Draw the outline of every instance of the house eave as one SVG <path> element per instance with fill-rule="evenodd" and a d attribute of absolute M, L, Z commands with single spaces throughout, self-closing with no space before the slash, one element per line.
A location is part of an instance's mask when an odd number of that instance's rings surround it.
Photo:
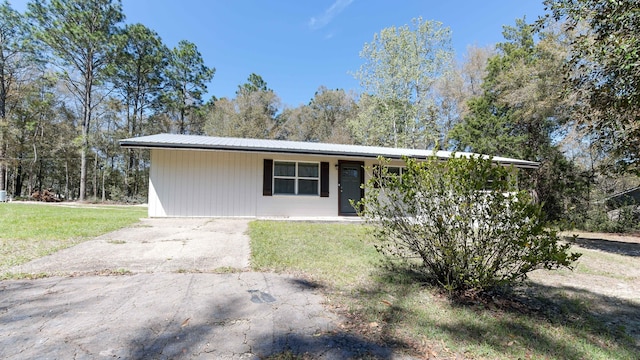
<path fill-rule="evenodd" d="M 261 146 L 254 144 L 244 146 L 220 144 L 204 144 L 198 143 L 140 140 L 140 138 L 132 138 L 128 139 L 120 140 L 120 146 L 125 148 L 140 149 L 192 150 L 207 151 L 220 151 L 262 153 L 271 154 L 286 154 L 303 155 L 326 156 L 345 157 L 357 159 L 374 159 L 380 156 L 390 159 L 400 159 L 406 156 L 407 157 L 418 159 L 426 159 L 433 155 L 442 160 L 448 159 L 451 155 L 460 156 L 487 156 L 485 155 L 466 153 L 454 153 L 438 151 L 403 149 L 403 153 L 399 154 L 395 151 L 386 152 L 373 150 L 383 150 L 386 148 L 376 147 L 354 146 L 348 151 L 335 150 L 326 148 L 322 149 L 310 149 L 291 147 Z M 496 163 L 505 166 L 514 166 L 520 168 L 531 169 L 535 169 L 539 167 L 539 163 L 525 160 L 497 157 L 491 159 Z M 354 148 L 359 149 L 366 148 L 369 152 L 353 150 Z M 348 145 L 336 145 L 336 147 L 345 147 Z"/>
<path fill-rule="evenodd" d="M 301 149 L 280 149 L 253 147 L 251 148 L 241 148 L 230 146 L 212 146 L 192 145 L 186 144 L 182 145 L 152 144 L 144 144 L 144 145 L 121 142 L 120 145 L 125 148 L 146 149 L 186 150 L 217 151 L 249 152 L 258 153 L 283 154 L 294 154 L 307 155 L 330 156 L 364 158 L 376 158 L 380 156 L 391 159 L 400 159 L 404 156 L 387 154 L 378 155 L 367 153 L 342 152 L 338 151 L 313 151 Z M 413 158 L 425 159 L 425 156 L 418 156 L 406 155 Z M 442 159 L 446 159 L 446 157 L 438 156 Z"/>

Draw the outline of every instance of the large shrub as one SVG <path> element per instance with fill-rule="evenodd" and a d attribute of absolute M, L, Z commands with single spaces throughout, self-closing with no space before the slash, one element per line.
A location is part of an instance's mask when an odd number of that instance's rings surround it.
<path fill-rule="evenodd" d="M 533 203 L 527 191 L 517 189 L 515 169 L 497 165 L 489 159 L 454 157 L 444 162 L 435 158 L 419 161 L 405 159 L 405 167 L 400 175 L 390 173 L 381 158 L 381 165 L 373 169 L 374 176 L 366 185 L 362 216 L 371 224 L 377 241 L 376 248 L 385 255 L 392 265 L 416 271 L 451 291 L 472 290 L 482 291 L 524 280 L 528 272 L 539 268 L 552 269 L 570 266 L 581 254 L 569 253 L 569 244 L 560 244 L 556 233 L 546 228 L 541 215 L 541 206 Z"/>

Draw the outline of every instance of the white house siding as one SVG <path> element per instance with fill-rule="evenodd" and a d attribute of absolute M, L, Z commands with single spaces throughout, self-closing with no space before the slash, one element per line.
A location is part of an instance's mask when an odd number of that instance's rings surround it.
<path fill-rule="evenodd" d="M 215 151 L 152 149 L 151 154 L 151 166 L 149 190 L 149 217 L 156 217 L 317 217 L 331 217 L 338 216 L 338 171 L 335 166 L 339 160 L 362 161 L 362 159 L 324 156 Z M 286 195 L 263 196 L 262 184 L 264 158 L 276 161 L 329 162 L 329 197 L 316 196 Z M 375 160 L 366 160 L 365 166 L 371 167 Z"/>
<path fill-rule="evenodd" d="M 257 192 L 261 194 L 262 164 L 257 154 L 236 152 L 229 152 L 170 150 L 153 149 L 151 153 L 152 166 L 150 176 L 149 205 L 149 217 L 243 216 L 256 216 Z"/>

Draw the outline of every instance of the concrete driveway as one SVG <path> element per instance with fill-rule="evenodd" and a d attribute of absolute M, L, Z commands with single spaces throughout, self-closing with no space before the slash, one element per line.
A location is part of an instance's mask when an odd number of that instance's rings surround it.
<path fill-rule="evenodd" d="M 110 233 L 53 254 L 10 269 L 15 273 L 51 273 L 61 275 L 80 273 L 105 272 L 117 271 L 138 273 L 143 272 L 211 272 L 226 268 L 245 269 L 249 267 L 250 250 L 249 239 L 247 234 L 248 220 L 228 219 L 181 219 L 177 218 L 163 219 L 143 219 L 137 225 Z"/>
<path fill-rule="evenodd" d="M 408 357 L 354 335 L 340 331 L 340 317 L 324 309 L 320 285 L 292 275 L 249 272 L 249 240 L 246 234 L 247 221 L 214 219 L 145 219 L 135 226 L 117 231 L 12 269 L 12 272 L 50 273 L 56 276 L 35 280 L 0 281 L 0 359 L 260 359 L 285 352 L 321 359 L 381 358 L 392 359 Z"/>

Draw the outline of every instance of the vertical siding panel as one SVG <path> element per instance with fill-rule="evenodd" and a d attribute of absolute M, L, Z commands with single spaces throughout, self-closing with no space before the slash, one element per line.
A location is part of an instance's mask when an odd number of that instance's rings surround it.
<path fill-rule="evenodd" d="M 254 183 L 255 190 L 256 212 L 256 216 L 260 215 L 261 204 L 262 198 L 262 183 L 260 174 L 262 173 L 262 168 L 260 165 L 264 160 L 263 156 L 256 155 L 256 162 L 254 166 L 257 170 L 256 176 L 258 176 L 257 180 L 255 185 Z"/>
<path fill-rule="evenodd" d="M 228 216 L 235 216 L 235 209 L 236 205 L 234 199 L 234 194 L 236 190 L 236 185 L 237 179 L 235 175 L 235 153 L 229 153 L 227 159 L 228 168 L 227 175 L 227 188 L 228 190 L 226 194 L 228 211 Z"/>
<path fill-rule="evenodd" d="M 239 173 L 241 165 L 241 159 L 244 158 L 244 154 L 236 153 L 232 161 L 233 166 L 234 170 L 234 191 L 231 195 L 232 200 L 231 200 L 234 204 L 234 216 L 240 215 L 242 211 L 242 202 L 240 189 L 242 184 L 242 178 Z"/>
<path fill-rule="evenodd" d="M 258 168 L 258 172 L 257 176 L 259 176 L 258 183 L 254 185 L 255 192 L 254 195 L 256 203 L 255 216 L 261 216 L 264 212 L 263 207 L 264 202 L 264 198 L 262 190 L 262 180 L 263 168 L 264 156 L 264 154 L 256 155 L 256 164 L 253 166 Z"/>
<path fill-rule="evenodd" d="M 168 180 L 166 186 L 164 187 L 167 192 L 167 203 L 165 208 L 168 217 L 174 215 L 177 204 L 176 191 L 175 192 L 176 173 L 177 171 L 176 166 L 177 162 L 175 158 L 177 157 L 176 151 L 169 151 L 168 154 L 167 163 L 166 161 L 167 166 L 164 171 L 166 172 L 165 177 Z"/>
<path fill-rule="evenodd" d="M 194 160 L 195 152 L 191 151 L 182 151 L 183 155 L 183 161 L 182 182 L 181 180 L 183 195 L 183 205 L 181 214 L 188 217 L 191 213 L 192 204 L 191 199 L 191 195 L 193 192 L 193 164 Z"/>
<path fill-rule="evenodd" d="M 199 189 L 200 187 L 199 197 L 201 204 L 201 215 L 205 216 L 209 215 L 208 208 L 208 198 L 207 183 L 208 159 L 208 153 L 203 151 L 201 154 L 201 160 L 199 166 L 199 170 L 200 174 L 199 179 Z"/>
<path fill-rule="evenodd" d="M 209 214 L 216 215 L 217 211 L 217 194 L 218 190 L 217 181 L 217 172 L 216 170 L 218 165 L 217 162 L 217 152 L 210 152 L 209 157 L 210 155 L 209 169 L 208 174 L 209 174 L 208 178 L 209 182 L 208 186 L 208 190 L 210 193 L 209 199 L 210 201 L 210 210 Z"/>
<path fill-rule="evenodd" d="M 215 185 L 215 216 L 222 216 L 222 200 L 223 190 L 222 192 L 223 185 L 222 183 L 223 179 L 221 174 L 222 170 L 222 158 L 221 153 L 215 153 L 215 180 L 216 178 Z"/>
<path fill-rule="evenodd" d="M 247 195 L 248 189 L 247 187 L 249 174 L 247 170 L 250 165 L 249 158 L 250 160 L 250 154 L 244 153 L 239 163 L 239 176 L 240 176 L 239 194 L 238 194 L 241 199 L 240 203 L 241 205 L 239 215 L 245 216 L 248 215 L 249 204 Z"/>
<path fill-rule="evenodd" d="M 151 171 L 153 174 L 153 180 L 154 194 L 153 198 L 154 202 L 153 216 L 166 216 L 165 205 L 166 201 L 161 200 L 166 200 L 160 197 L 164 192 L 166 185 L 166 174 L 165 169 L 167 165 L 166 162 L 166 156 L 167 152 L 163 150 L 154 150 L 152 156 L 152 162 Z M 149 205 L 151 208 L 151 203 Z"/>
<path fill-rule="evenodd" d="M 163 198 L 165 201 L 164 207 L 166 215 L 170 216 L 175 206 L 175 201 L 174 197 L 175 195 L 173 187 L 175 172 L 174 163 L 173 159 L 176 154 L 172 151 L 167 151 L 164 155 L 163 165 L 164 163 L 163 172 L 163 176 L 165 180 L 162 187 L 165 192 Z"/>
<path fill-rule="evenodd" d="M 234 183 L 235 179 L 233 173 L 234 169 L 233 158 L 233 153 L 228 153 L 226 157 L 227 166 L 226 167 L 226 189 L 229 189 L 225 194 L 225 199 L 226 206 L 227 216 L 233 216 L 234 212 L 234 206 L 232 192 L 233 194 L 235 184 Z"/>
<path fill-rule="evenodd" d="M 248 195 L 251 202 L 251 210 L 250 215 L 255 216 L 257 215 L 257 201 L 258 191 L 257 186 L 260 170 L 259 172 L 258 165 L 257 154 L 252 154 L 252 156 L 250 168 L 252 169 L 247 190 Z"/>
<path fill-rule="evenodd" d="M 216 214 L 217 191 L 218 191 L 216 172 L 217 164 L 217 153 L 211 151 L 209 155 L 210 156 L 209 169 L 208 174 L 209 174 L 208 178 L 209 182 L 208 187 L 208 191 L 210 192 L 209 201 L 210 210 L 209 214 L 214 215 Z"/>
<path fill-rule="evenodd" d="M 224 204 L 224 208 L 225 216 L 233 216 L 233 207 L 231 193 L 233 190 L 233 177 L 232 170 L 233 172 L 232 159 L 233 154 L 229 153 L 225 153 L 225 164 L 223 176 L 224 176 L 225 182 L 224 186 L 227 190 L 224 195 L 225 199 Z"/>
<path fill-rule="evenodd" d="M 193 182 L 193 160 L 195 155 L 195 151 L 182 151 L 183 159 L 181 163 L 182 167 L 181 176 L 182 174 L 181 185 L 181 189 L 183 192 L 182 200 L 183 200 L 181 211 L 181 216 L 190 216 L 192 211 L 193 205 L 191 198 L 193 191 L 194 193 Z"/>
<path fill-rule="evenodd" d="M 249 191 L 249 187 L 251 172 L 251 162 L 252 154 L 244 154 L 242 161 L 240 164 L 240 176 L 242 180 L 242 184 L 240 188 L 240 192 L 242 196 L 242 211 L 241 215 L 246 216 L 250 214 L 250 199 L 248 195 Z"/>
<path fill-rule="evenodd" d="M 208 196 L 206 182 L 206 176 L 208 156 L 207 152 L 201 151 L 200 154 L 200 160 L 198 165 L 199 175 L 198 179 L 199 183 L 199 190 L 198 197 L 200 204 L 200 216 L 208 216 Z"/>
<path fill-rule="evenodd" d="M 183 151 L 184 159 L 184 166 L 182 174 L 183 175 L 182 188 L 184 195 L 183 209 L 182 214 L 185 214 L 185 216 L 189 216 L 192 214 L 193 204 L 191 198 L 193 192 L 194 186 L 194 179 L 193 173 L 195 156 L 196 156 L 194 151 Z"/>
<path fill-rule="evenodd" d="M 227 171 L 228 163 L 227 161 L 228 153 L 220 153 L 220 161 L 221 165 L 219 168 L 220 174 L 219 174 L 221 181 L 219 187 L 224 189 L 228 189 L 227 175 Z M 220 213 L 221 216 L 228 216 L 227 209 L 228 211 L 227 201 L 228 191 L 224 191 L 220 193 L 220 204 L 221 208 Z"/>
<path fill-rule="evenodd" d="M 250 156 L 249 154 L 243 153 L 241 158 L 238 162 L 239 176 L 238 194 L 240 207 L 239 208 L 238 215 L 245 216 L 247 215 L 248 204 L 248 200 L 246 195 L 247 183 L 247 179 L 248 175 L 246 170 L 249 165 L 248 160 Z"/>
<path fill-rule="evenodd" d="M 252 210 L 251 212 L 253 202 L 252 201 L 252 193 L 251 188 L 253 173 L 253 154 L 247 154 L 243 167 L 244 171 L 243 175 L 244 179 L 243 193 L 245 197 L 245 215 L 252 215 Z"/>
<path fill-rule="evenodd" d="M 175 216 L 179 214 L 181 205 L 180 196 L 180 189 L 178 188 L 178 184 L 180 180 L 180 161 L 181 151 L 174 151 L 171 157 L 171 196 L 173 197 L 173 201 L 171 203 L 171 216 Z"/>
<path fill-rule="evenodd" d="M 149 183 L 148 206 L 148 217 L 152 217 L 156 216 L 157 202 L 157 194 L 154 183 L 159 177 L 157 176 L 158 168 L 159 163 L 157 158 L 158 156 L 158 150 L 150 150 L 150 160 L 151 164 L 149 174 Z"/>
<path fill-rule="evenodd" d="M 168 174 L 166 169 L 169 165 L 169 152 L 164 150 L 159 150 L 157 158 L 160 166 L 157 173 L 156 173 L 158 177 L 163 179 L 157 179 L 156 184 L 157 199 L 165 217 L 167 214 L 168 199 L 167 188 L 167 184 L 169 181 Z"/>
<path fill-rule="evenodd" d="M 216 181 L 215 185 L 216 197 L 215 199 L 216 203 L 216 213 L 215 211 L 216 216 L 223 216 L 223 200 L 224 192 L 223 190 L 224 186 L 223 182 L 224 180 L 223 176 L 224 166 L 224 159 L 222 153 L 216 153 Z"/>
<path fill-rule="evenodd" d="M 262 177 L 260 177 L 257 184 L 255 184 L 256 190 L 255 196 L 256 198 L 256 216 L 260 216 L 260 214 L 262 211 L 262 200 L 263 196 L 261 196 L 262 194 Z M 258 171 L 258 175 L 259 177 L 262 172 L 262 167 L 260 164 L 264 162 L 264 157 L 265 156 L 261 155 L 256 157 L 257 164 L 256 162 L 255 166 L 257 166 Z"/>
<path fill-rule="evenodd" d="M 235 165 L 233 153 L 229 153 L 229 155 L 227 158 L 228 163 L 227 182 L 227 189 L 230 189 L 226 194 L 227 197 L 228 215 L 232 217 L 235 213 L 235 206 L 236 206 L 233 195 L 235 191 L 236 184 L 235 183 L 237 180 L 234 174 L 235 170 Z"/>
<path fill-rule="evenodd" d="M 158 170 L 157 161 L 153 159 L 157 157 L 157 150 L 150 150 L 150 162 L 153 166 L 150 166 L 149 175 L 149 180 L 148 186 L 149 190 L 148 197 L 148 217 L 152 217 L 155 216 L 155 201 L 156 193 L 154 185 L 154 179 L 156 178 L 155 174 Z"/>
<path fill-rule="evenodd" d="M 204 171 L 204 177 L 203 182 L 205 187 L 203 197 L 206 202 L 205 211 L 207 216 L 211 216 L 212 214 L 211 204 L 212 200 L 212 188 L 213 188 L 210 174 L 211 170 L 212 154 L 211 152 L 206 152 L 204 164 L 205 168 Z"/>
<path fill-rule="evenodd" d="M 156 169 L 154 173 L 154 188 L 155 194 L 154 199 L 155 203 L 154 210 L 154 216 L 166 216 L 166 195 L 162 195 L 165 191 L 167 179 L 166 175 L 167 159 L 167 151 L 161 150 L 156 150 L 152 162 L 152 168 L 155 167 Z M 159 166 L 155 166 L 156 163 Z"/>
<path fill-rule="evenodd" d="M 199 211 L 199 205 L 197 200 L 196 195 L 198 191 L 198 165 L 199 151 L 193 151 L 191 152 L 187 152 L 189 159 L 189 165 L 187 170 L 188 178 L 189 183 L 188 184 L 190 190 L 189 193 L 187 207 L 186 212 L 191 216 L 197 215 Z"/>
<path fill-rule="evenodd" d="M 178 196 L 178 202 L 180 205 L 178 208 L 177 216 L 185 216 L 186 205 L 187 199 L 186 200 L 187 193 L 185 190 L 185 171 L 187 167 L 185 165 L 185 161 L 187 161 L 185 154 L 188 153 L 185 151 L 177 151 L 178 155 L 177 162 L 177 167 L 176 171 L 177 179 L 175 185 L 178 190 L 177 192 Z"/>
<path fill-rule="evenodd" d="M 159 178 L 158 184 L 160 184 L 156 187 L 157 195 L 157 201 L 159 202 L 160 210 L 162 214 L 157 214 L 165 216 L 167 215 L 167 208 L 169 200 L 167 192 L 167 185 L 169 181 L 167 169 L 169 165 L 170 155 L 169 151 L 163 150 L 159 151 L 158 155 L 160 166 L 159 171 L 157 174 Z"/>
<path fill-rule="evenodd" d="M 218 212 L 216 215 L 220 216 L 224 216 L 224 208 L 225 204 L 224 201 L 224 197 L 225 191 L 223 191 L 225 184 L 226 175 L 225 174 L 225 168 L 226 164 L 224 159 L 225 153 L 218 153 L 218 169 L 217 167 L 218 173 L 218 189 L 216 189 L 218 192 L 216 199 L 218 203 Z"/>
<path fill-rule="evenodd" d="M 236 153 L 233 153 L 230 160 L 230 164 L 232 171 L 231 176 L 231 180 L 232 186 L 230 194 L 230 201 L 232 204 L 232 216 L 236 216 L 238 213 L 240 204 L 238 204 L 239 199 L 238 188 L 240 180 L 237 173 L 238 167 L 238 158 L 240 154 Z"/>
<path fill-rule="evenodd" d="M 233 154 L 228 152 L 227 161 L 227 187 L 226 187 L 229 191 L 226 192 L 227 216 L 233 216 L 235 211 L 234 206 L 235 208 L 235 203 L 232 195 L 236 184 L 234 184 L 235 180 L 234 171 L 234 167 Z"/>
<path fill-rule="evenodd" d="M 181 216 L 182 204 L 183 200 L 182 191 L 182 186 L 180 186 L 182 179 L 182 171 L 183 173 L 182 165 L 184 161 L 182 158 L 183 151 L 175 151 L 175 157 L 173 158 L 174 164 L 173 171 L 174 169 L 173 184 L 173 192 L 175 200 L 175 208 L 172 215 Z"/>
<path fill-rule="evenodd" d="M 248 154 L 244 153 L 238 155 L 236 163 L 237 175 L 237 191 L 236 195 L 238 207 L 237 211 L 237 215 L 241 216 L 246 215 L 246 210 L 247 206 L 246 201 L 246 192 L 241 190 L 246 189 L 246 173 L 245 169 L 247 165 Z"/>
<path fill-rule="evenodd" d="M 179 185 L 181 178 L 182 169 L 181 168 L 181 161 L 180 161 L 182 153 L 181 151 L 175 151 L 172 157 L 172 169 L 171 167 L 172 175 L 172 182 L 171 186 L 174 199 L 173 204 L 172 215 L 179 215 L 181 207 L 181 189 Z"/>
<path fill-rule="evenodd" d="M 167 165 L 167 151 L 161 150 L 156 150 L 155 161 L 155 165 L 152 161 L 152 167 L 156 166 L 157 168 L 155 173 L 156 177 L 154 180 L 154 187 L 156 192 L 156 196 L 157 206 L 155 211 L 157 216 L 162 216 L 166 216 L 166 191 L 165 191 L 167 180 L 167 175 L 165 169 Z M 164 213 L 161 215 L 160 212 Z"/>
<path fill-rule="evenodd" d="M 255 216 L 256 211 L 255 206 L 256 196 L 254 192 L 254 186 L 256 175 L 257 177 L 256 170 L 256 155 L 252 153 L 249 159 L 248 164 L 250 170 L 248 176 L 248 181 L 246 191 L 249 202 L 249 210 L 248 215 Z"/>
<path fill-rule="evenodd" d="M 184 173 L 185 177 L 186 185 L 184 190 L 189 190 L 185 198 L 187 200 L 185 203 L 185 213 L 188 216 L 193 216 L 197 211 L 198 204 L 194 202 L 195 197 L 195 193 L 197 192 L 196 186 L 197 180 L 196 178 L 197 174 L 197 161 L 198 151 L 186 151 L 185 156 L 187 159 L 187 168 Z"/>
<path fill-rule="evenodd" d="M 189 200 L 190 200 L 187 206 L 187 211 L 190 216 L 195 216 L 199 215 L 200 211 L 200 205 L 201 199 L 198 199 L 197 195 L 199 192 L 199 166 L 200 168 L 199 160 L 201 151 L 193 151 L 191 153 L 188 171 L 190 184 Z"/>
<path fill-rule="evenodd" d="M 193 176 L 195 184 L 194 185 L 195 190 L 193 197 L 193 202 L 198 205 L 194 209 L 193 215 L 201 216 L 204 215 L 204 207 L 205 199 L 203 199 L 202 172 L 203 165 L 202 164 L 202 151 L 197 151 L 192 170 L 194 172 Z"/>
<path fill-rule="evenodd" d="M 185 152 L 185 155 L 188 159 L 188 164 L 187 168 L 185 172 L 186 181 L 186 185 L 185 190 L 189 190 L 188 191 L 186 199 L 189 199 L 185 204 L 185 212 L 188 216 L 192 216 L 196 214 L 198 208 L 198 204 L 194 201 L 196 191 L 197 183 L 197 169 L 198 151 L 192 151 L 190 152 Z"/>

